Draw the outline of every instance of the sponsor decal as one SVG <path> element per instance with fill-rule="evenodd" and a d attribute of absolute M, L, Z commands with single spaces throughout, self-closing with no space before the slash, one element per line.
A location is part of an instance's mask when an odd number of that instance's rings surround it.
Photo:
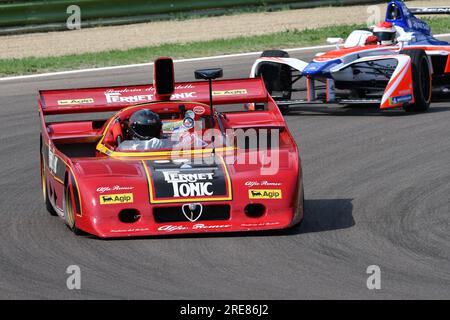
<path fill-rule="evenodd" d="M 249 199 L 282 199 L 282 194 L 281 189 L 250 189 L 248 190 L 249 194 Z"/>
<path fill-rule="evenodd" d="M 183 173 L 175 171 L 173 172 L 169 172 L 165 171 L 167 172 L 163 172 L 164 178 L 167 183 L 172 185 L 172 189 L 173 191 L 172 196 L 177 197 L 184 197 L 207 196 L 211 196 L 214 194 L 212 186 L 212 182 L 214 178 L 214 172 L 198 173 Z"/>
<path fill-rule="evenodd" d="M 98 198 L 100 198 L 100 203 L 101 205 L 118 204 L 133 203 L 133 193 L 127 193 L 123 194 L 112 194 L 102 195 Z"/>
<path fill-rule="evenodd" d="M 223 229 L 232 227 L 232 225 L 231 224 L 211 225 L 207 225 L 199 223 L 200 224 L 195 224 L 191 226 L 181 225 L 165 225 L 158 227 L 158 231 L 162 231 L 169 232 L 178 231 L 199 230 L 212 230 Z"/>
<path fill-rule="evenodd" d="M 86 98 L 82 99 L 74 99 L 62 100 L 58 100 L 57 103 L 60 106 L 70 105 L 85 104 L 89 104 L 94 103 L 94 99 L 92 98 Z"/>
<path fill-rule="evenodd" d="M 151 229 L 147 228 L 132 228 L 128 229 L 113 229 L 109 231 L 112 233 L 122 233 L 137 232 L 141 232 L 148 231 Z"/>
<path fill-rule="evenodd" d="M 130 91 L 118 90 L 120 91 L 112 90 L 108 90 L 104 93 L 107 104 L 122 103 L 141 103 L 150 102 L 155 100 L 155 95 L 154 90 L 149 90 L 146 92 L 141 90 L 137 91 L 131 91 L 137 93 L 135 94 L 130 94 Z M 192 92 L 187 92 L 175 93 L 171 96 L 171 100 L 188 100 L 195 99 L 197 96 L 195 91 L 190 91 Z M 136 94 L 141 91 L 143 94 Z"/>
<path fill-rule="evenodd" d="M 63 184 L 64 176 L 66 172 L 66 166 L 64 161 L 58 156 L 54 147 L 45 144 L 43 147 L 43 151 L 42 153 L 45 164 L 48 168 L 48 172 L 53 176 L 55 180 L 62 184 Z"/>
<path fill-rule="evenodd" d="M 126 96 L 122 96 L 122 94 L 118 92 L 113 92 L 109 93 L 105 93 L 106 100 L 108 104 L 117 103 L 124 103 L 122 102 L 129 103 L 140 103 L 153 101 L 154 97 L 154 95 L 152 94 L 144 95 Z"/>
<path fill-rule="evenodd" d="M 205 108 L 202 106 L 196 106 L 193 108 L 193 112 L 198 115 L 201 115 L 205 113 Z"/>
<path fill-rule="evenodd" d="M 390 98 L 390 104 L 392 105 L 401 103 L 405 103 L 411 101 L 412 99 L 412 95 L 410 94 L 406 95 L 405 95 L 393 97 Z"/>
<path fill-rule="evenodd" d="M 125 187 L 117 185 L 116 185 L 112 187 L 106 187 L 102 186 L 97 188 L 96 190 L 99 194 L 100 193 L 115 191 L 123 191 L 132 190 L 135 188 L 133 187 Z"/>
<path fill-rule="evenodd" d="M 235 89 L 233 90 L 215 91 L 212 92 L 212 95 L 215 96 L 221 96 L 238 95 L 243 95 L 247 94 L 247 90 L 245 89 Z"/>
<path fill-rule="evenodd" d="M 243 227 L 258 227 L 273 226 L 278 225 L 281 223 L 278 221 L 274 222 L 270 222 L 252 223 L 244 223 L 240 225 Z"/>
<path fill-rule="evenodd" d="M 156 89 L 152 86 L 145 86 L 143 87 L 130 87 L 114 88 L 108 89 L 104 92 L 107 93 L 114 93 L 129 94 L 150 93 L 154 93 Z M 190 83 L 184 85 L 180 84 L 175 86 L 175 90 L 190 90 L 195 89 L 194 85 Z"/>
<path fill-rule="evenodd" d="M 188 159 L 176 159 L 167 163 L 162 163 L 150 160 L 145 162 L 146 170 L 148 176 L 150 192 L 150 203 L 156 203 L 187 202 L 190 200 L 212 201 L 217 200 L 231 200 L 232 196 L 231 185 L 227 169 L 221 158 L 209 157 L 204 158 Z M 188 208 L 186 208 L 186 213 L 188 213 Z"/>
<path fill-rule="evenodd" d="M 54 150 L 53 151 L 50 147 L 48 150 L 48 166 L 51 172 L 55 175 L 56 175 L 57 171 L 58 161 L 58 157 L 55 155 Z"/>

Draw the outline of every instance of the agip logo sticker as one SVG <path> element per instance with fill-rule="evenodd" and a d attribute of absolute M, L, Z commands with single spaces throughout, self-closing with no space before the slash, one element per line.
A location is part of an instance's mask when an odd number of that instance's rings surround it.
<path fill-rule="evenodd" d="M 281 189 L 249 189 L 249 199 L 282 199 L 282 194 Z"/>
<path fill-rule="evenodd" d="M 239 95 L 243 95 L 247 94 L 247 90 L 245 89 L 233 89 L 233 90 L 215 91 L 212 92 L 212 95 L 215 96 L 222 96 Z"/>
<path fill-rule="evenodd" d="M 59 106 L 74 105 L 86 104 L 90 104 L 94 103 L 94 99 L 92 98 L 87 98 L 83 99 L 78 99 L 62 100 L 58 100 L 57 102 Z"/>
<path fill-rule="evenodd" d="M 128 193 L 124 194 L 114 194 L 102 195 L 98 198 L 100 198 L 100 204 L 103 205 L 116 204 L 120 204 L 133 203 L 133 194 L 131 193 Z"/>

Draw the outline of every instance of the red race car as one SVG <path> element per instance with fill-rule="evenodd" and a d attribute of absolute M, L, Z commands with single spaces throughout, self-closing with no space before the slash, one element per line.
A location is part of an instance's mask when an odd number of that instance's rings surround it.
<path fill-rule="evenodd" d="M 39 111 L 42 128 L 40 142 L 41 177 L 44 199 L 49 212 L 64 219 L 68 227 L 77 234 L 88 233 L 102 238 L 187 233 L 246 231 L 286 228 L 298 224 L 303 218 L 303 189 L 301 163 L 297 147 L 276 104 L 267 92 L 261 78 L 228 80 L 214 80 L 222 76 L 222 69 L 197 70 L 195 76 L 202 81 L 174 83 L 173 61 L 169 58 L 159 58 L 154 65 L 154 85 L 39 91 Z"/>

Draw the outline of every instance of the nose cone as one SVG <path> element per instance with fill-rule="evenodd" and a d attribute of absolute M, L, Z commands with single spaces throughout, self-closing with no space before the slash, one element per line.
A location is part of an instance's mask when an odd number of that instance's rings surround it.
<path fill-rule="evenodd" d="M 342 62 L 339 60 L 334 60 L 330 61 L 318 62 L 314 61 L 308 64 L 306 67 L 302 72 L 303 75 L 309 76 L 328 75 L 330 72 L 330 68 Z"/>

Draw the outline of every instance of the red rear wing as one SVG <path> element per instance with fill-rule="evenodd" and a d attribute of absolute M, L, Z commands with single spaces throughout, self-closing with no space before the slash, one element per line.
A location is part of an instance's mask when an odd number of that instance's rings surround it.
<path fill-rule="evenodd" d="M 43 115 L 98 112 L 109 111 L 116 111 L 132 105 L 156 101 L 155 94 L 155 90 L 153 85 L 138 85 L 136 86 L 106 87 L 57 90 L 47 90 L 39 92 L 39 102 Z M 248 79 L 217 80 L 212 83 L 214 104 L 224 104 L 247 103 L 267 102 L 269 96 L 261 78 L 252 78 Z M 172 101 L 180 100 L 205 103 L 209 104 L 209 91 L 208 82 L 204 81 L 202 82 L 183 82 L 175 84 L 175 91 L 171 97 Z"/>

